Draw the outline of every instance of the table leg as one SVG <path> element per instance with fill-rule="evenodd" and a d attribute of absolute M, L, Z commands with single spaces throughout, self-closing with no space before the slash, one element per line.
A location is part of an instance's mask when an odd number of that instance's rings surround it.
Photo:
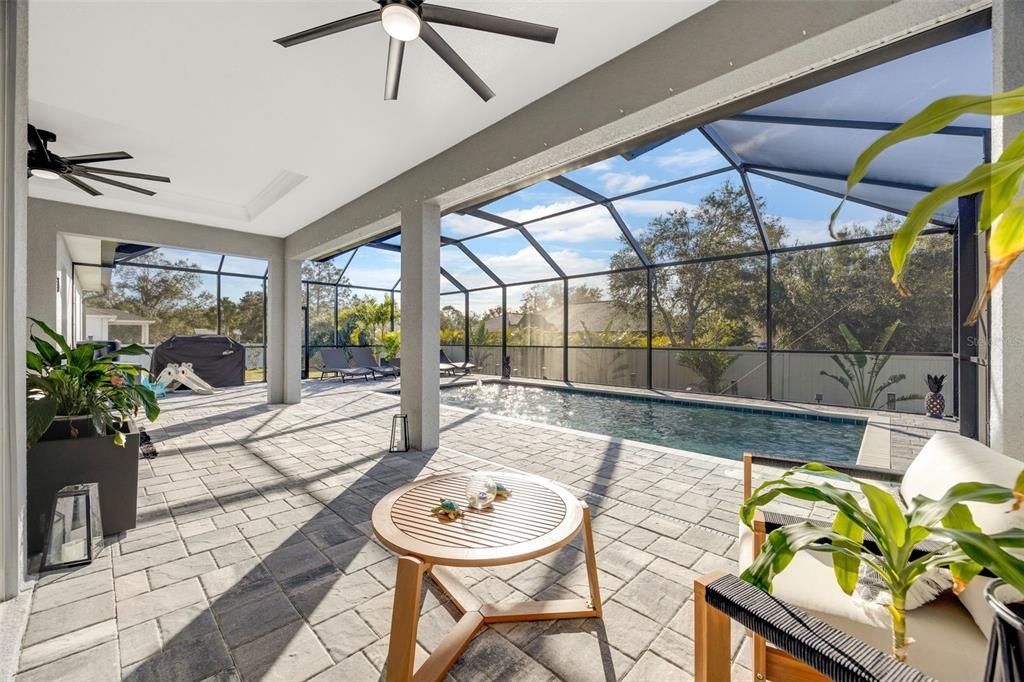
<path fill-rule="evenodd" d="M 393 608 L 386 678 L 387 682 L 407 682 L 412 679 L 414 669 L 418 623 L 420 613 L 423 576 L 430 566 L 416 557 L 404 556 L 398 559 L 396 586 Z"/>
<path fill-rule="evenodd" d="M 592 529 L 591 518 L 588 504 L 581 500 L 583 511 L 583 533 L 585 544 L 585 553 L 591 602 L 596 617 L 600 618 L 603 614 L 594 543 L 592 535 Z"/>

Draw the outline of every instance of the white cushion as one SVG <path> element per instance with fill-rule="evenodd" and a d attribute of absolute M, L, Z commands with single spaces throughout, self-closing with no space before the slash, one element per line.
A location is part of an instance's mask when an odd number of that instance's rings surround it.
<path fill-rule="evenodd" d="M 912 463 L 902 479 L 901 492 L 905 502 L 909 504 L 915 495 L 923 495 L 936 500 L 954 485 L 963 482 L 977 482 L 992 483 L 1012 488 L 1018 475 L 1024 468 L 1024 463 L 1001 454 L 976 441 L 956 434 L 943 432 L 932 436 Z M 1024 510 L 1011 512 L 1011 504 L 1000 505 L 984 503 L 967 503 L 976 524 L 989 534 L 1024 526 Z"/>
<path fill-rule="evenodd" d="M 1004 455 L 974 440 L 953 433 L 938 433 L 932 436 L 910 466 L 901 484 L 901 493 L 907 503 L 920 493 L 934 499 L 941 497 L 954 483 L 974 481 L 997 484 L 1012 488 L 1018 475 L 1024 467 L 1024 463 Z M 997 505 L 984 503 L 967 503 L 975 522 L 986 533 L 996 533 L 1013 528 L 1024 527 L 1024 509 L 1014 512 L 1010 504 Z M 979 577 L 971 581 L 958 597 L 986 638 L 991 634 L 993 611 L 984 598 L 984 591 L 991 579 Z"/>
<path fill-rule="evenodd" d="M 889 615 L 885 607 L 856 600 L 842 592 L 835 580 L 830 555 L 813 552 L 799 552 L 791 563 L 773 582 L 773 595 L 886 653 L 891 652 L 891 631 Z M 949 592 L 940 598 L 907 613 L 907 635 L 916 641 L 909 647 L 908 664 L 935 679 L 959 682 L 982 679 L 988 643 L 966 611 Z M 753 555 L 753 533 L 741 524 L 739 565 L 741 570 L 750 565 Z"/>

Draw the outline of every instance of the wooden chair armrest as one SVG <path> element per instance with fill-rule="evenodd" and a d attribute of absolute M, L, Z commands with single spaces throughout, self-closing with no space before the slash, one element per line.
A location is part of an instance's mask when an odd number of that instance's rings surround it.
<path fill-rule="evenodd" d="M 694 581 L 697 682 L 715 682 L 728 679 L 730 651 L 728 619 L 736 621 L 802 663 L 837 682 L 933 682 L 931 678 L 884 653 L 806 613 L 777 599 L 731 574 L 717 572 L 702 576 Z"/>
<path fill-rule="evenodd" d="M 903 473 L 887 469 L 856 464 L 829 462 L 824 462 L 824 464 L 839 472 L 863 478 L 867 478 L 890 483 L 898 483 L 902 481 Z M 808 460 L 773 455 L 745 453 L 744 458 L 745 463 L 749 460 L 750 464 L 786 469 L 807 464 Z"/>

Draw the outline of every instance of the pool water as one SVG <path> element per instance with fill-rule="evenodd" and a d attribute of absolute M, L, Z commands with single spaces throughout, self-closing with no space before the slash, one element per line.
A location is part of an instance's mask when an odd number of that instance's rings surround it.
<path fill-rule="evenodd" d="M 492 382 L 446 388 L 440 393 L 443 404 L 711 455 L 738 460 L 747 452 L 778 455 L 810 460 L 856 463 L 865 428 L 864 420 L 805 419 L 778 413 L 758 413 L 685 402 L 656 400 L 504 384 Z"/>

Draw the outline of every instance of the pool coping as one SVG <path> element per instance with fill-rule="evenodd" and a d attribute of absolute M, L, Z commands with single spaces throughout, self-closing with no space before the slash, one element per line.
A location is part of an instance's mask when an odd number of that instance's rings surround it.
<path fill-rule="evenodd" d="M 663 402 L 695 404 L 721 409 L 729 409 L 742 413 L 764 413 L 804 418 L 810 415 L 829 420 L 842 419 L 863 423 L 865 427 L 857 458 L 857 464 L 887 469 L 892 469 L 891 444 L 891 420 L 889 415 L 856 408 L 843 409 L 831 406 L 807 405 L 734 397 L 721 398 L 713 396 L 657 390 L 605 386 L 546 380 L 517 378 L 507 379 L 490 375 L 467 375 L 442 381 L 442 388 L 475 384 L 478 380 L 487 383 L 501 383 Z M 558 429 L 575 434 L 583 434 L 612 442 L 659 450 L 713 458 L 717 460 L 736 461 L 726 458 L 595 433 L 551 425 L 525 419 L 500 415 L 484 411 L 444 405 L 445 409 L 454 409 L 501 419 Z M 387 392 L 396 393 L 395 387 L 391 387 Z M 749 408 L 744 408 L 744 403 L 750 403 Z"/>

